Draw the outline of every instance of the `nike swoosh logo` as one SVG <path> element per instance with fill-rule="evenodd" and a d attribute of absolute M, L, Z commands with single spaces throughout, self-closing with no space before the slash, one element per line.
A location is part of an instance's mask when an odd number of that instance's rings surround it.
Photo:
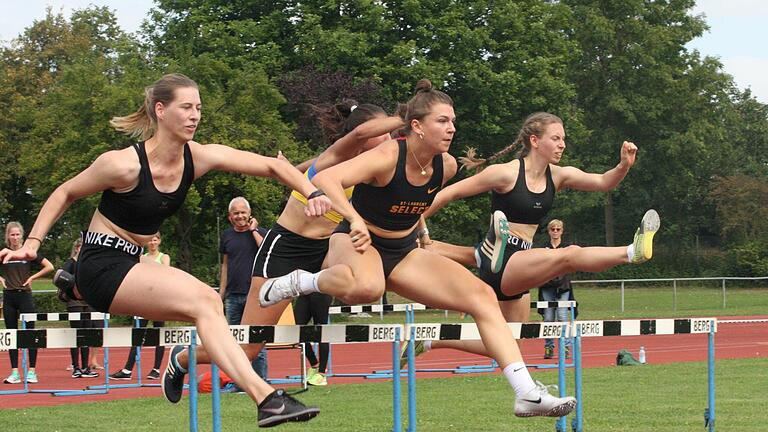
<path fill-rule="evenodd" d="M 285 405 L 284 403 L 278 408 L 264 408 L 260 409 L 264 412 L 265 412 L 278 415 L 283 413 L 285 410 Z"/>
<path fill-rule="evenodd" d="M 517 372 L 521 370 L 525 369 L 525 367 L 519 367 L 521 368 L 514 369 L 513 372 Z"/>
<path fill-rule="evenodd" d="M 271 283 L 270 285 L 267 289 L 264 296 L 264 300 L 268 302 L 269 301 L 269 295 L 271 291 L 273 285 Z"/>
<path fill-rule="evenodd" d="M 542 400 L 541 397 L 536 400 L 532 400 L 524 399 L 526 401 L 537 404 L 540 404 Z"/>
<path fill-rule="evenodd" d="M 428 188 L 428 194 L 432 194 L 434 192 L 441 187 L 439 185 L 438 187 L 432 188 Z"/>

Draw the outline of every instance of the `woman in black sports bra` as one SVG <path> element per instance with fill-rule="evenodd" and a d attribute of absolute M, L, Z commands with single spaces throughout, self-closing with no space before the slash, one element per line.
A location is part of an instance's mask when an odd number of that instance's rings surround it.
<path fill-rule="evenodd" d="M 201 104 L 197 83 L 182 74 L 165 75 L 146 90 L 144 103 L 138 111 L 128 116 L 112 118 L 111 125 L 117 130 L 145 140 L 129 148 L 107 152 L 99 156 L 89 167 L 57 188 L 46 201 L 23 247 L 15 252 L 4 248 L 0 253 L 0 260 L 34 259 L 43 240 L 55 222 L 73 201 L 103 191 L 100 204 L 91 221 L 79 257 L 76 286 L 83 299 L 99 310 L 121 315 L 138 315 L 153 320 L 172 320 L 193 322 L 217 364 L 244 389 L 259 406 L 258 421 L 260 426 L 271 426 L 288 421 L 306 421 L 317 415 L 319 409 L 304 406 L 280 390 L 275 390 L 255 374 L 246 356 L 230 334 L 219 295 L 210 287 L 184 271 L 172 267 L 140 262 L 141 246 L 148 243 L 163 221 L 181 207 L 193 180 L 213 169 L 274 178 L 309 197 L 306 215 L 318 217 L 330 209 L 330 202 L 298 171 L 287 162 L 215 144 L 202 145 L 192 141 L 201 118 Z M 180 347 L 174 347 L 162 383 L 165 398 L 174 403 L 181 399 L 185 370 L 175 361 Z"/>
<path fill-rule="evenodd" d="M 491 228 L 484 241 L 474 248 L 437 244 L 436 252 L 444 251 L 464 263 L 476 256 L 482 279 L 494 288 L 504 315 L 511 321 L 526 321 L 530 312 L 528 296 L 523 296 L 530 288 L 539 286 L 555 277 L 576 271 L 599 272 L 623 263 L 640 263 L 652 258 L 652 238 L 659 226 L 658 213 L 649 209 L 644 218 L 632 245 L 617 247 L 581 247 L 573 245 L 562 249 L 531 248 L 534 234 L 552 206 L 556 191 L 567 188 L 585 191 L 609 191 L 617 187 L 635 161 L 637 148 L 633 143 L 624 141 L 621 148 L 621 161 L 616 167 L 601 174 L 588 173 L 571 166 L 557 166 L 566 148 L 562 119 L 552 114 L 540 112 L 531 115 L 526 119 L 515 142 L 488 159 L 493 160 L 519 145 L 523 146 L 520 157 L 504 164 L 490 165 L 482 171 L 444 189 L 424 216 L 429 217 L 449 202 L 490 191 L 492 208 Z M 474 169 L 487 161 L 475 159 L 470 153 L 464 160 L 466 166 Z M 430 243 L 426 236 L 423 243 Z"/>
<path fill-rule="evenodd" d="M 380 299 L 386 288 L 408 298 L 434 307 L 465 312 L 475 317 L 481 337 L 502 369 L 517 397 L 514 411 L 517 416 L 558 416 L 568 414 L 577 403 L 573 397 L 558 398 L 548 394 L 545 387 L 536 385 L 528 372 L 517 344 L 498 307 L 492 289 L 462 266 L 446 258 L 416 247 L 416 230 L 421 214 L 428 209 L 443 184 L 457 172 L 456 160 L 447 153 L 455 133 L 453 101 L 444 93 L 433 89 L 430 81 L 422 80 L 417 84 L 416 93 L 407 104 L 403 139 L 388 141 L 365 153 L 318 173 L 312 181 L 333 200 L 335 210 L 345 218 L 331 237 L 326 266 L 346 266 L 347 272 L 332 275 L 328 272 L 312 273 L 298 270 L 279 278 L 267 279 L 260 291 L 260 304 L 266 307 L 298 295 L 321 292 L 335 296 L 348 304 L 368 303 Z M 355 190 L 350 203 L 345 196 L 344 189 L 354 184 Z"/>

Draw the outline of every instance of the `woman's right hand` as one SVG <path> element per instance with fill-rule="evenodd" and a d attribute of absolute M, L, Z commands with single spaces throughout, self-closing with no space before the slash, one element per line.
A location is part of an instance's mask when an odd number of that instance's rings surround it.
<path fill-rule="evenodd" d="M 370 234 L 364 220 L 360 219 L 355 219 L 350 222 L 350 233 L 349 233 L 353 246 L 357 252 L 362 253 L 366 250 L 371 243 Z"/>

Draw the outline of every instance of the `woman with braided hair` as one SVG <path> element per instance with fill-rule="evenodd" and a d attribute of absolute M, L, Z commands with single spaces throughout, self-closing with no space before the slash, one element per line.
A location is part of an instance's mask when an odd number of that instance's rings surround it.
<path fill-rule="evenodd" d="M 471 153 L 461 160 L 467 168 L 479 168 L 519 145 L 523 147 L 518 158 L 506 163 L 490 165 L 477 174 L 449 186 L 440 192 L 432 205 L 423 215 L 427 218 L 451 201 L 491 191 L 491 228 L 483 241 L 473 249 L 481 279 L 494 288 L 501 310 L 508 319 L 521 314 L 523 307 L 528 314 L 528 301 L 517 300 L 533 287 L 537 287 L 558 276 L 578 271 L 600 272 L 621 264 L 632 263 L 638 264 L 651 259 L 653 237 L 660 225 L 658 214 L 653 209 L 646 212 L 631 244 L 617 247 L 581 247 L 574 245 L 559 249 L 531 248 L 533 237 L 539 225 L 551 209 L 556 191 L 567 188 L 584 191 L 610 191 L 617 187 L 635 162 L 637 147 L 631 142 L 623 142 L 620 152 L 620 161 L 617 166 L 601 174 L 587 173 L 575 167 L 558 165 L 566 147 L 563 121 L 551 113 L 537 112 L 527 117 L 514 143 L 486 160 L 477 158 Z M 419 347 L 419 351 L 437 348 L 454 348 L 487 356 L 486 348 L 477 341 L 434 341 Z M 438 250 L 447 251 L 465 264 L 468 260 L 466 252 L 443 244 L 438 246 Z M 423 244 L 429 244 L 431 240 L 423 234 L 421 240 Z"/>

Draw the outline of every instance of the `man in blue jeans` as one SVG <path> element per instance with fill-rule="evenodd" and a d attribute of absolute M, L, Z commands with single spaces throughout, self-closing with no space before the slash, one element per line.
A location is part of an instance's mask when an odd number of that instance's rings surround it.
<path fill-rule="evenodd" d="M 575 301 L 569 275 L 565 275 L 554 278 L 539 288 L 538 301 Z M 562 239 L 564 224 L 560 219 L 554 219 L 548 223 L 547 228 L 550 239 L 548 248 L 554 249 L 568 246 Z M 543 321 L 548 322 L 555 322 L 557 317 L 557 322 L 566 322 L 571 320 L 570 310 L 566 307 L 560 307 L 556 308 L 545 308 L 539 309 L 539 313 L 543 315 Z M 544 359 L 550 359 L 554 357 L 554 340 L 550 338 L 545 339 L 545 346 Z M 566 338 L 565 342 L 566 358 L 570 358 L 571 348 L 571 338 Z M 578 313 L 574 310 L 574 314 Z"/>
<path fill-rule="evenodd" d="M 223 300 L 227 320 L 230 325 L 240 325 L 250 287 L 252 270 L 256 254 L 267 230 L 258 226 L 258 222 L 251 214 L 251 209 L 247 200 L 240 196 L 232 199 L 228 207 L 228 219 L 232 226 L 221 233 L 219 251 L 222 255 L 223 259 L 220 278 L 220 294 Z M 264 348 L 252 363 L 255 372 L 263 379 L 267 380 L 267 354 Z"/>

